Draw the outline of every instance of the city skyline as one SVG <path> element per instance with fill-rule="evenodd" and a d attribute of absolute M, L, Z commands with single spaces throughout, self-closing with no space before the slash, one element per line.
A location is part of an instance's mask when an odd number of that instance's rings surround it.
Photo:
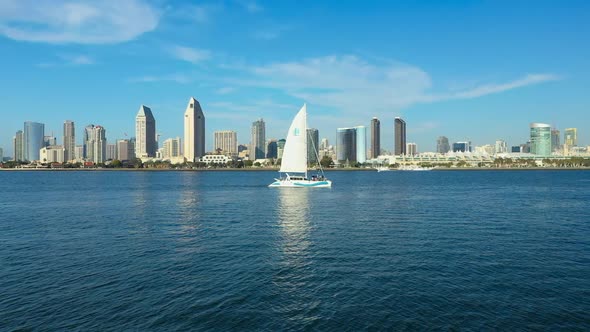
<path fill-rule="evenodd" d="M 102 123 L 114 140 L 133 130 L 134 111 L 139 104 L 150 105 L 158 122 L 158 132 L 165 137 L 182 136 L 183 128 L 177 117 L 187 95 L 197 96 L 209 118 L 205 137 L 212 137 L 214 131 L 230 128 L 238 133 L 238 142 L 249 142 L 249 123 L 262 117 L 268 122 L 267 137 L 283 138 L 289 120 L 303 102 L 308 102 L 310 109 L 309 123 L 331 141 L 336 141 L 336 128 L 361 125 L 369 127 L 371 117 L 376 116 L 382 123 L 382 148 L 393 151 L 392 119 L 399 115 L 409 123 L 407 139 L 418 144 L 421 151 L 435 151 L 436 137 L 444 135 L 452 141 L 471 140 L 475 145 L 490 144 L 501 138 L 511 145 L 528 140 L 528 123 L 541 122 L 563 130 L 572 126 L 580 129 L 579 145 L 587 145 L 590 119 L 583 116 L 590 105 L 589 97 L 585 94 L 588 48 L 583 46 L 588 22 L 588 3 L 572 1 L 568 7 L 551 2 L 539 1 L 529 6 L 500 3 L 453 4 L 441 7 L 435 3 L 397 4 L 384 3 L 336 5 L 330 2 L 314 5 L 314 10 L 297 11 L 294 3 L 256 3 L 254 7 L 236 1 L 224 4 L 134 0 L 128 7 L 89 2 L 77 7 L 58 0 L 31 6 L 24 0 L 6 8 L 6 3 L 0 4 L 0 46 L 5 60 L 0 66 L 5 78 L 0 85 L 6 96 L 1 100 L 0 143 L 5 155 L 13 155 L 11 139 L 24 120 L 45 123 L 47 132 L 60 132 L 64 120 L 71 119 L 81 127 L 89 123 Z M 60 22 L 54 11 L 81 18 L 79 22 Z M 502 17 L 503 26 L 490 30 L 485 24 L 492 17 Z M 362 27 L 352 27 L 345 23 L 360 14 Z M 117 15 L 127 18 L 124 25 L 116 25 L 111 18 Z M 91 17 L 79 15 L 84 8 L 98 15 Z M 304 52 L 292 40 L 305 40 Z M 213 143 L 207 139 L 206 151 L 211 151 Z M 92 29 L 97 24 L 105 29 Z M 36 105 L 41 98 L 43 107 Z"/>

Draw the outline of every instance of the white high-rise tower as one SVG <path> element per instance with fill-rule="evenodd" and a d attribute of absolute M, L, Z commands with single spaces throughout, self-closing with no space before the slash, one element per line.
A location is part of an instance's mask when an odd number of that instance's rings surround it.
<path fill-rule="evenodd" d="M 154 117 L 149 107 L 141 105 L 136 117 L 136 139 L 135 152 L 138 158 L 155 157 L 157 148 L 156 135 L 156 126 Z"/>
<path fill-rule="evenodd" d="M 191 97 L 187 106 L 184 116 L 184 156 L 189 162 L 193 162 L 205 154 L 205 118 L 199 102 L 193 97 Z"/>

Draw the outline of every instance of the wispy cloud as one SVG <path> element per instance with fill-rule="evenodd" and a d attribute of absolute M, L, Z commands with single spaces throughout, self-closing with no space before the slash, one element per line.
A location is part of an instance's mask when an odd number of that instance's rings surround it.
<path fill-rule="evenodd" d="M 271 40 L 276 39 L 281 36 L 284 32 L 290 29 L 288 26 L 280 26 L 277 25 L 273 26 L 269 26 L 264 29 L 255 31 L 252 35 L 254 39 L 263 40 Z"/>
<path fill-rule="evenodd" d="M 216 90 L 216 93 L 222 95 L 229 94 L 235 91 L 236 89 L 233 87 L 223 87 Z"/>
<path fill-rule="evenodd" d="M 148 3 L 141 0 L 128 0 L 124 1 L 114 0 L 90 1 L 36 0 L 5 0 L 0 3 L 0 34 L 12 39 L 32 42 L 97 44 L 122 42 L 131 40 L 145 33 L 153 30 L 157 27 L 160 16 L 159 10 Z"/>
<path fill-rule="evenodd" d="M 172 74 L 170 75 L 164 75 L 160 76 L 156 75 L 147 75 L 139 77 L 129 79 L 128 81 L 132 83 L 144 83 L 167 82 L 172 82 L 182 84 L 192 83 L 193 79 L 189 76 L 184 74 Z"/>
<path fill-rule="evenodd" d="M 202 50 L 188 47 L 180 46 L 172 46 L 169 50 L 172 55 L 176 58 L 187 62 L 196 63 L 201 62 L 210 58 L 211 56 L 211 52 L 207 50 Z"/>
<path fill-rule="evenodd" d="M 95 60 L 90 57 L 86 55 L 60 54 L 56 56 L 60 60 L 44 62 L 36 64 L 36 66 L 42 68 L 46 68 L 66 66 L 77 66 L 90 65 L 95 64 Z"/>
<path fill-rule="evenodd" d="M 215 14 L 223 10 L 223 5 L 219 3 L 220 4 L 206 4 L 192 5 L 170 6 L 167 10 L 166 16 L 175 20 L 192 21 L 201 24 L 205 24 L 211 22 Z"/>

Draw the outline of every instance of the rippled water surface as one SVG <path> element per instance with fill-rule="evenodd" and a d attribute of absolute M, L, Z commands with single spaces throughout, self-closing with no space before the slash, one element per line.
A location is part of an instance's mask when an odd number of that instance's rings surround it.
<path fill-rule="evenodd" d="M 435 171 L 431 172 L 328 172 L 334 183 L 333 189 L 267 188 L 275 172 L 0 172 L 0 330 L 231 330 L 327 330 L 504 329 L 590 330 L 590 171 Z"/>

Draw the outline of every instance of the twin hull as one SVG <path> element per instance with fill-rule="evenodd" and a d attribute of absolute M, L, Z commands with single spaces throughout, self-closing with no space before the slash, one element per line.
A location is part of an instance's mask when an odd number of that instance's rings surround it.
<path fill-rule="evenodd" d="M 277 180 L 269 185 L 269 187 L 331 187 L 331 181 L 327 180 L 316 181 L 304 180 L 290 180 L 286 179 L 288 180 Z"/>

